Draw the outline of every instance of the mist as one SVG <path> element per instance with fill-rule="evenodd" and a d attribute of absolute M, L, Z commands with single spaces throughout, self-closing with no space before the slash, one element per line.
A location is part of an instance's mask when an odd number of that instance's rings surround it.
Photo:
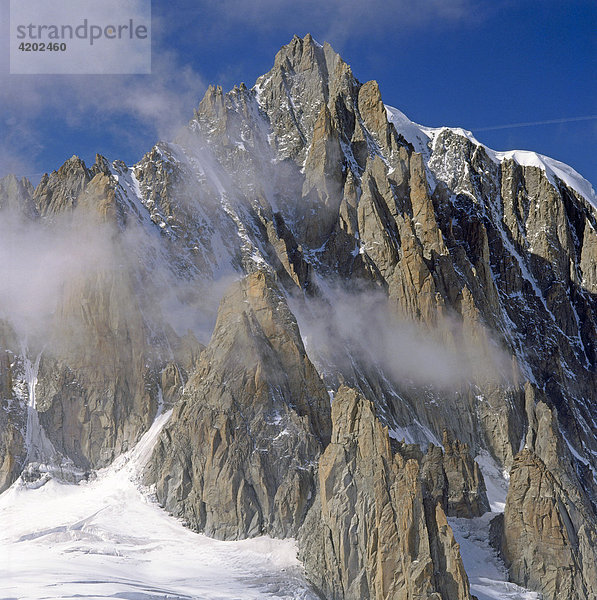
<path fill-rule="evenodd" d="M 512 367 L 511 358 L 486 334 L 486 343 L 472 340 L 464 334 L 461 322 L 456 318 L 443 318 L 432 327 L 400 317 L 383 291 L 337 283 L 331 285 L 318 280 L 322 296 L 302 302 L 292 301 L 291 306 L 297 317 L 307 352 L 320 372 L 336 371 L 349 378 L 356 364 L 381 371 L 394 383 L 409 386 L 433 388 L 437 391 L 455 391 L 465 385 L 477 382 L 505 384 L 509 381 Z"/>
<path fill-rule="evenodd" d="M 214 280 L 179 277 L 169 260 L 168 241 L 157 231 L 152 232 L 131 220 L 123 230 L 110 222 L 101 222 L 94 213 L 79 207 L 72 213 L 53 216 L 51 220 L 32 220 L 12 211 L 2 210 L 0 224 L 0 318 L 10 324 L 20 345 L 59 351 L 66 346 L 72 349 L 87 341 L 90 332 L 84 322 L 83 310 L 75 308 L 85 300 L 79 297 L 86 285 L 93 295 L 110 295 L 110 304 L 125 320 L 133 322 L 141 318 L 150 333 L 162 334 L 166 326 L 181 336 L 191 331 L 201 343 L 207 343 L 213 330 L 221 297 L 233 279 L 239 278 L 232 270 L 220 273 Z M 70 307 L 63 312 L 65 302 Z"/>
<path fill-rule="evenodd" d="M 110 226 L 82 218 L 78 215 L 66 215 L 57 217 L 50 221 L 33 221 L 11 211 L 3 211 L 0 223 L 0 317 L 10 323 L 21 341 L 35 339 L 40 344 L 49 333 L 50 324 L 65 289 L 68 285 L 84 276 L 88 277 L 99 270 L 119 268 L 112 241 L 113 231 Z"/>

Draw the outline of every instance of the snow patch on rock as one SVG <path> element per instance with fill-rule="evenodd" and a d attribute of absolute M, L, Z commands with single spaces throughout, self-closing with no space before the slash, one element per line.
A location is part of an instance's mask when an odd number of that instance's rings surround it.
<path fill-rule="evenodd" d="M 489 157 L 496 163 L 500 164 L 506 160 L 512 160 L 522 166 L 538 167 L 545 172 L 550 182 L 557 188 L 557 179 L 575 191 L 587 201 L 597 210 L 597 196 L 591 184 L 574 169 L 562 162 L 535 152 L 523 150 L 514 150 L 503 152 L 496 151 L 486 146 L 477 140 L 471 131 L 460 128 L 450 128 L 446 127 L 432 128 L 416 124 L 400 111 L 393 107 L 385 105 L 389 121 L 394 124 L 398 133 L 402 134 L 405 139 L 412 144 L 416 152 L 421 153 L 428 161 L 434 141 L 443 131 L 448 130 L 457 135 L 466 138 L 473 144 L 484 148 Z"/>

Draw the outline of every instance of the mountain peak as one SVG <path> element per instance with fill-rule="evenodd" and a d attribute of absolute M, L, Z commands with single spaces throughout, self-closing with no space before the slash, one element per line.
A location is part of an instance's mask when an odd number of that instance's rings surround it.
<path fill-rule="evenodd" d="M 326 49 L 320 44 L 308 33 L 303 39 L 295 35 L 290 42 L 282 47 L 276 55 L 274 63 L 274 69 L 278 68 L 289 74 L 301 73 L 307 71 L 314 71 L 318 72 L 322 78 L 326 79 L 329 71 L 327 62 L 329 58 L 340 58 L 328 45 Z"/>
<path fill-rule="evenodd" d="M 13 178 L 0 183 L 0 207 L 28 202 L 37 223 L 12 232 L 10 220 L 0 219 L 2 254 L 0 282 L 0 490 L 13 483 L 30 457 L 44 458 L 31 441 L 42 439 L 38 423 L 53 446 L 78 469 L 101 468 L 139 439 L 156 413 L 168 420 L 146 470 L 162 505 L 198 530 L 227 539 L 264 534 L 296 537 L 308 576 L 329 600 L 410 597 L 471 599 L 465 568 L 476 590 L 499 565 L 487 542 L 489 518 L 469 524 L 461 517 L 452 534 L 446 517 L 481 514 L 485 506 L 482 478 L 472 458 L 490 475 L 490 506 L 505 510 L 503 531 L 494 540 L 512 565 L 510 579 L 543 592 L 545 600 L 594 598 L 596 557 L 597 447 L 593 426 L 597 418 L 597 213 L 556 175 L 557 164 L 531 155 L 501 156 L 482 146 L 466 130 L 421 128 L 384 103 L 375 80 L 361 84 L 337 53 L 308 36 L 294 38 L 277 53 L 273 68 L 250 89 L 210 86 L 180 143 L 159 143 L 133 168 L 98 157 L 89 168 L 76 156 L 42 179 L 33 196 Z M 160 430 L 152 427 L 140 447 L 147 457 Z M 512 596 L 512 584 L 500 581 L 494 597 Z M 19 547 L 33 541 L 30 529 L 11 540 Z M 36 362 L 29 348 L 45 347 Z M 178 337 L 191 327 L 197 340 Z M 82 231 L 77 211 L 91 224 Z M 512 493 L 504 494 L 509 468 Z"/>

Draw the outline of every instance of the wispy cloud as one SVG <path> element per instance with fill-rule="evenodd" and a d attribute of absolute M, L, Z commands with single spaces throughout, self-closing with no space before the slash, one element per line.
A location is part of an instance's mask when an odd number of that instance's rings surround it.
<path fill-rule="evenodd" d="M 41 338 L 48 333 L 49 324 L 65 287 L 77 279 L 118 264 L 111 238 L 112 232 L 108 226 L 99 226 L 96 221 L 78 219 L 75 227 L 70 217 L 58 217 L 48 224 L 42 224 L 25 219 L 18 215 L 4 210 L 0 224 L 0 277 L 3 281 L 0 291 L 0 317 L 10 322 L 21 339 L 32 338 Z"/>
<path fill-rule="evenodd" d="M 198 3 L 202 9 L 225 14 L 229 23 L 237 21 L 248 21 L 263 28 L 274 22 L 279 23 L 279 17 L 283 16 L 295 26 L 301 26 L 307 23 L 312 25 L 318 23 L 318 18 L 323 17 L 330 23 L 340 23 L 346 25 L 359 25 L 362 29 L 374 22 L 383 23 L 386 27 L 388 18 L 397 17 L 410 24 L 434 19 L 440 17 L 458 20 L 470 17 L 472 8 L 482 6 L 477 0 L 398 0 L 389 3 L 382 0 L 372 0 L 366 3 L 359 0 L 330 0 L 323 2 L 316 0 L 308 0 L 298 3 L 293 0 L 255 0 L 251 3 L 240 0 L 225 0 L 221 2 Z"/>
<path fill-rule="evenodd" d="M 0 177 L 8 173 L 15 173 L 20 176 L 30 176 L 39 170 L 40 159 L 47 153 L 52 135 L 76 138 L 83 143 L 97 131 L 103 132 L 104 137 L 119 140 L 114 145 L 139 148 L 139 154 L 149 149 L 146 139 L 172 139 L 176 133 L 192 116 L 192 112 L 206 86 L 202 76 L 191 66 L 183 61 L 177 52 L 160 46 L 156 35 L 151 75 L 30 75 L 9 75 L 8 43 L 2 44 L 0 55 Z M 8 36 L 8 2 L 0 3 L 0 34 L 5 41 Z"/>
<path fill-rule="evenodd" d="M 464 383 L 475 381 L 506 383 L 511 371 L 511 361 L 506 353 L 495 343 L 491 341 L 488 333 L 485 341 L 467 336 L 461 322 L 447 317 L 439 320 L 435 327 L 427 328 L 415 322 L 399 317 L 382 291 L 355 289 L 354 285 L 349 289 L 319 281 L 320 298 L 310 300 L 304 304 L 292 300 L 292 308 L 297 317 L 309 356 L 323 373 L 341 374 L 349 379 L 358 363 L 372 370 L 379 369 L 394 382 L 410 386 L 426 386 L 440 390 L 456 390 Z"/>

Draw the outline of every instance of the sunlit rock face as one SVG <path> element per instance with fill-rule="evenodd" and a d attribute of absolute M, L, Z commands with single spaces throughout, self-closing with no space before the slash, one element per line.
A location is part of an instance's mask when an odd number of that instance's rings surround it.
<path fill-rule="evenodd" d="M 420 127 L 383 102 L 377 82 L 360 83 L 332 47 L 296 37 L 277 53 L 272 69 L 252 87 L 209 88 L 185 131 L 173 142 L 160 142 L 132 167 L 99 156 L 90 168 L 75 156 L 34 186 L 10 176 L 0 181 L 0 278 L 0 489 L 7 489 L 25 468 L 31 477 L 47 471 L 76 479 L 106 465 L 137 442 L 159 412 L 174 407 L 143 476 L 163 506 L 193 528 L 225 540 L 269 534 L 297 537 L 308 577 L 326 598 L 469 598 L 470 590 L 460 553 L 446 518 L 480 519 L 489 507 L 483 476 L 472 458 L 482 453 L 512 477 L 501 529 L 493 536 L 513 581 L 552 598 L 563 596 L 587 600 L 595 595 L 596 429 L 597 200 L 588 183 L 566 165 L 529 152 L 494 153 L 461 129 Z M 36 423 L 36 441 L 32 452 L 31 423 Z"/>
<path fill-rule="evenodd" d="M 334 400 L 332 411 L 333 428 L 331 441 L 319 461 L 319 495 L 308 516 L 299 538 L 302 559 L 310 576 L 326 598 L 406 598 L 410 597 L 470 599 L 469 587 L 458 549 L 441 504 L 427 495 L 421 482 L 420 466 L 417 460 L 393 451 L 388 432 L 376 418 L 373 404 L 355 390 L 342 386 Z"/>
<path fill-rule="evenodd" d="M 276 284 L 266 273 L 256 272 L 232 287 L 222 300 L 214 333 L 157 445 L 148 477 L 155 481 L 158 500 L 172 513 L 183 518 L 192 528 L 222 539 L 235 539 L 264 534 L 285 537 L 295 535 L 315 492 L 314 475 L 318 457 L 330 439 L 330 414 L 329 397 L 322 381 L 306 354 L 296 322 Z"/>

